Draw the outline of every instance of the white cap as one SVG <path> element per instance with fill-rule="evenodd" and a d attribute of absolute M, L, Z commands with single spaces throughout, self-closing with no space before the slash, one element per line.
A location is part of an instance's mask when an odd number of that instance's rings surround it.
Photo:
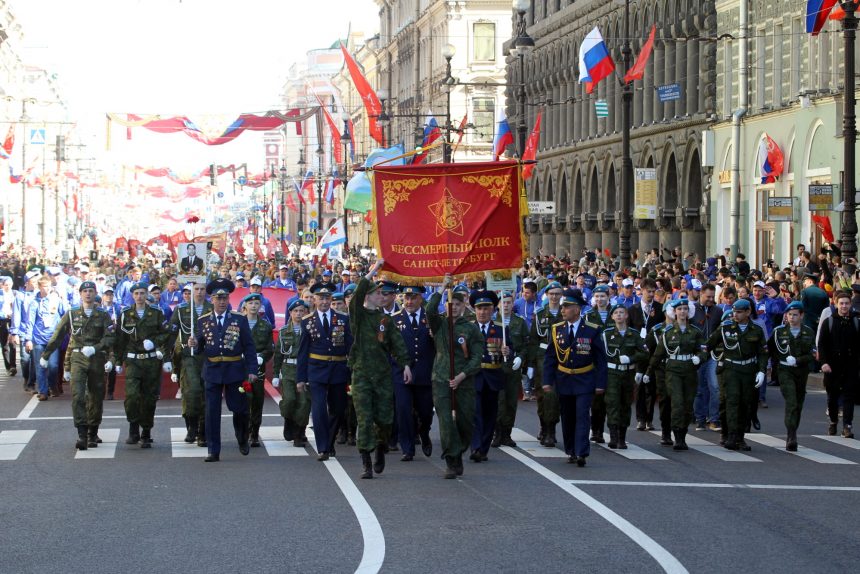
<path fill-rule="evenodd" d="M 693 278 L 692 280 L 691 278 L 689 289 L 696 290 L 700 291 L 702 288 L 702 283 L 699 279 Z"/>
<path fill-rule="evenodd" d="M 764 282 L 762 281 L 757 281 L 753 283 L 753 286 L 756 287 L 765 288 L 766 286 Z"/>
<path fill-rule="evenodd" d="M 629 287 L 633 286 L 634 283 L 632 279 L 628 278 L 624 278 L 626 279 L 623 279 L 622 284 L 623 287 Z"/>
<path fill-rule="evenodd" d="M 251 286 L 256 285 L 258 286 L 262 286 L 262 281 L 260 277 L 256 276 L 251 279 L 250 284 Z"/>

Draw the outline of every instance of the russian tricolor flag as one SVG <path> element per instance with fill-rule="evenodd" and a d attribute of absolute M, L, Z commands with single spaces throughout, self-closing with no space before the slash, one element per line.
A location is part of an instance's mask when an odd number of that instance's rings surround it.
<path fill-rule="evenodd" d="M 776 143 L 769 135 L 765 134 L 759 145 L 758 156 L 760 166 L 761 184 L 775 183 L 777 177 L 782 174 L 784 165 L 784 160 L 782 152 Z"/>
<path fill-rule="evenodd" d="M 807 0 L 806 15 L 806 32 L 817 36 L 825 24 L 832 9 L 838 0 Z"/>
<path fill-rule="evenodd" d="M 597 26 L 586 37 L 580 46 L 579 55 L 580 83 L 585 83 L 586 93 L 592 93 L 595 85 L 608 76 L 615 70 L 615 66 L 600 32 Z"/>
<path fill-rule="evenodd" d="M 493 161 L 498 161 L 500 156 L 505 153 L 505 148 L 514 143 L 514 137 L 509 125 L 503 105 L 499 110 L 497 122 L 496 132 L 493 143 Z"/>

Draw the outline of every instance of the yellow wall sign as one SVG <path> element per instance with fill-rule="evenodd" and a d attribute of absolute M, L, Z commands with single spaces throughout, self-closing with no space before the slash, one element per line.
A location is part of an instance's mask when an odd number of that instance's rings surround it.
<path fill-rule="evenodd" d="M 657 189 L 656 170 L 652 168 L 635 168 L 634 187 L 634 211 L 633 215 L 634 219 L 651 220 L 656 219 L 657 215 Z"/>

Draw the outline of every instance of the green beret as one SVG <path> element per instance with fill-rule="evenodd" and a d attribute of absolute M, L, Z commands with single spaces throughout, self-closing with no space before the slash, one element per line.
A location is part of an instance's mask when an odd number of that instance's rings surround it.
<path fill-rule="evenodd" d="M 85 281 L 80 284 L 79 288 L 79 292 L 84 290 L 85 289 L 96 289 L 96 286 L 94 282 L 90 281 Z"/>
<path fill-rule="evenodd" d="M 147 290 L 149 285 L 145 282 L 137 282 L 132 285 L 130 289 L 130 292 L 134 293 L 133 292 L 140 289 Z"/>
<path fill-rule="evenodd" d="M 739 299 L 735 301 L 732 307 L 734 311 L 747 311 L 751 310 L 750 302 L 746 299 Z"/>

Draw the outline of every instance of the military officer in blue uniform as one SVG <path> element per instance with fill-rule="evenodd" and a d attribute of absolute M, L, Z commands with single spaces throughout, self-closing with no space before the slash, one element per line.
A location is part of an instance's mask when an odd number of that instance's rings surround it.
<path fill-rule="evenodd" d="M 480 371 L 474 377 L 476 400 L 474 431 L 472 436 L 470 461 L 479 462 L 486 461 L 494 432 L 498 411 L 498 394 L 505 387 L 506 378 L 502 367 L 506 357 L 512 354 L 510 333 L 504 325 L 494 323 L 491 319 L 500 299 L 494 291 L 480 290 L 470 293 L 470 303 L 474 310 L 476 323 L 483 336 L 484 345 Z"/>
<path fill-rule="evenodd" d="M 559 398 L 563 438 L 565 451 L 568 455 L 568 462 L 583 467 L 590 452 L 589 432 L 591 403 L 595 394 L 602 395 L 605 391 L 607 380 L 606 352 L 600 339 L 600 327 L 581 318 L 581 310 L 585 302 L 579 289 L 565 289 L 562 298 L 562 321 L 554 324 L 550 336 L 550 345 L 544 357 L 543 384 L 545 391 L 555 391 Z"/>
<path fill-rule="evenodd" d="M 394 379 L 395 407 L 398 431 L 398 440 L 403 454 L 400 461 L 410 461 L 414 459 L 416 430 L 420 439 L 423 454 L 428 457 L 432 455 L 432 444 L 429 434 L 433 419 L 432 374 L 435 347 L 430 330 L 423 295 L 425 289 L 421 286 L 403 286 L 400 290 L 404 297 L 404 306 L 393 317 L 396 325 L 403 338 L 410 361 L 412 380 L 408 385 L 403 382 L 402 374 Z M 417 416 L 418 429 L 416 428 L 414 412 Z"/>
<path fill-rule="evenodd" d="M 301 325 L 302 333 L 299 348 L 297 370 L 297 383 L 310 385 L 312 419 L 319 461 L 325 461 L 335 454 L 334 441 L 340 426 L 345 423 L 344 418 L 347 402 L 347 385 L 351 376 L 346 362 L 353 342 L 347 315 L 331 310 L 331 302 L 335 287 L 330 283 L 317 283 L 311 289 L 314 296 L 315 310 L 303 318 Z"/>
<path fill-rule="evenodd" d="M 207 285 L 206 291 L 211 297 L 213 308 L 212 312 L 201 315 L 194 328 L 194 336 L 188 339 L 188 345 L 204 356 L 202 375 L 204 383 L 206 404 L 205 413 L 205 431 L 208 448 L 207 462 L 215 462 L 220 459 L 221 441 L 221 398 L 223 393 L 228 409 L 233 413 L 233 425 L 242 456 L 250 453 L 249 436 L 249 404 L 241 389 L 244 381 L 255 382 L 258 369 L 257 354 L 248 321 L 244 315 L 228 311 L 228 296 L 236 288 L 229 279 L 220 278 L 212 281 Z"/>

